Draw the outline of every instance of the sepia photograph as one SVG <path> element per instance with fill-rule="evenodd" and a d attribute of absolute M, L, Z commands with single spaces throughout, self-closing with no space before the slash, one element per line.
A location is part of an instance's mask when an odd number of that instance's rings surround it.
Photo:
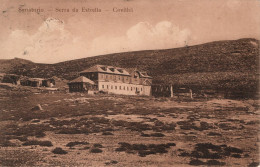
<path fill-rule="evenodd" d="M 1 0 L 0 7 L 0 167 L 46 167 L 51 166 L 88 167 L 184 167 L 195 166 L 256 167 L 260 166 L 260 117 L 259 80 L 260 0 L 79 0 Z"/>

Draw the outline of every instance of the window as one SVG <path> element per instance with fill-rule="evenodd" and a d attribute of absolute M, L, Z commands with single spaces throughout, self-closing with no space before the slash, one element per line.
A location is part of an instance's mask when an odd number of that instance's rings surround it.
<path fill-rule="evenodd" d="M 131 86 L 131 90 L 132 92 L 132 88 Z"/>
<path fill-rule="evenodd" d="M 119 86 L 120 91 L 121 90 L 121 86 Z"/>
<path fill-rule="evenodd" d="M 117 89 L 117 86 L 115 86 L 115 89 Z"/>
<path fill-rule="evenodd" d="M 125 85 L 123 89 L 125 90 Z"/>
<path fill-rule="evenodd" d="M 107 74 L 106 76 L 106 80 L 108 78 Z"/>
<path fill-rule="evenodd" d="M 111 85 L 111 89 L 113 89 L 113 85 Z"/>
<path fill-rule="evenodd" d="M 116 70 L 113 68 L 108 68 L 113 72 Z"/>
<path fill-rule="evenodd" d="M 142 92 L 142 87 L 141 90 Z"/>
<path fill-rule="evenodd" d="M 107 89 L 109 89 L 109 85 L 107 85 Z"/>
<path fill-rule="evenodd" d="M 102 85 L 102 88 L 104 88 L 104 85 Z"/>
<path fill-rule="evenodd" d="M 129 90 L 128 86 L 127 88 L 127 92 Z"/>
<path fill-rule="evenodd" d="M 120 80 L 120 76 L 118 76 L 119 81 Z"/>
<path fill-rule="evenodd" d="M 105 67 L 100 67 L 103 71 L 107 71 L 107 68 Z"/>

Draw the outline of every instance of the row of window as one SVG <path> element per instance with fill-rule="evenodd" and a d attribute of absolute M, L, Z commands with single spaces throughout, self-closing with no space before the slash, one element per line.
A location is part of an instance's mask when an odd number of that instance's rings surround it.
<path fill-rule="evenodd" d="M 116 80 L 116 79 L 124 81 L 127 81 L 131 78 L 127 76 L 114 75 L 102 74 L 101 75 L 101 79 L 107 79 L 114 80 L 112 79 Z M 135 81 L 137 81 L 137 78 L 135 78 Z"/>
<path fill-rule="evenodd" d="M 110 85 L 112 86 L 106 85 L 102 85 L 102 88 L 105 89 L 113 89 L 117 90 L 117 89 L 121 90 L 125 90 L 129 91 L 130 90 L 131 91 L 136 90 L 134 91 L 139 91 L 138 87 L 134 87 L 122 86 L 116 86 Z M 141 87 L 140 90 L 141 91 L 143 91 Z"/>

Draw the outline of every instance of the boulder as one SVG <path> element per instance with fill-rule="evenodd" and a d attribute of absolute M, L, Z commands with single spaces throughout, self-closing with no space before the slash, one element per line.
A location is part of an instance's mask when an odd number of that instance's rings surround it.
<path fill-rule="evenodd" d="M 32 108 L 31 111 L 43 110 L 40 104 L 38 104 L 38 105 Z"/>

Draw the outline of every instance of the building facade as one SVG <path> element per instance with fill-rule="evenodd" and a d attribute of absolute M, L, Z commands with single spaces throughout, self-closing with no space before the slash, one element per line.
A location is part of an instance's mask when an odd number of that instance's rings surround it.
<path fill-rule="evenodd" d="M 101 91 L 113 94 L 134 95 L 144 95 L 149 96 L 151 95 L 151 91 L 152 77 L 148 76 L 146 72 L 141 72 L 135 69 L 126 69 L 110 66 L 100 65 L 96 65 L 92 67 L 81 72 L 80 71 L 80 76 L 83 76 L 95 82 L 96 86 L 97 84 L 98 91 Z"/>

